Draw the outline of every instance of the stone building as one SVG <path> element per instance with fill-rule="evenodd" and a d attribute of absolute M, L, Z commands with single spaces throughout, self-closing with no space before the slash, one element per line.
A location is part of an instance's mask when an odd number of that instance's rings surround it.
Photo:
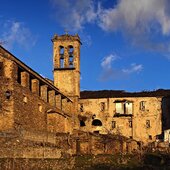
<path fill-rule="evenodd" d="M 168 94 L 170 94 L 170 90 L 160 90 L 149 92 L 142 92 L 130 93 L 122 91 L 106 91 L 85 91 L 81 92 L 81 97 L 79 101 L 79 107 L 80 111 L 79 115 L 80 125 L 80 129 L 86 131 L 90 130 L 92 132 L 104 134 L 116 134 L 125 136 L 129 138 L 134 139 L 138 141 L 142 141 L 146 143 L 154 141 L 160 138 L 164 130 L 169 129 L 169 99 Z"/>
<path fill-rule="evenodd" d="M 20 132 L 24 131 L 32 133 L 36 132 L 41 133 L 68 133 L 72 134 L 76 130 L 105 134 L 118 134 L 140 141 L 146 142 L 151 142 L 155 140 L 166 130 L 170 129 L 169 117 L 170 107 L 168 103 L 170 91 L 168 90 L 161 90 L 150 92 L 129 93 L 122 91 L 86 91 L 80 92 L 80 50 L 81 42 L 78 35 L 70 35 L 66 34 L 61 36 L 55 35 L 52 40 L 53 44 L 53 67 L 54 80 L 52 81 L 44 78 L 22 62 L 12 54 L 1 46 L 0 47 L 0 118 L 0 131 L 7 132 Z"/>
<path fill-rule="evenodd" d="M 71 111 L 74 105 L 71 99 L 65 95 L 56 87 L 48 80 L 44 78 L 27 66 L 8 51 L 2 47 L 0 47 L 0 110 L 0 131 L 11 132 L 24 130 L 28 131 L 51 132 L 72 132 L 72 118 Z"/>

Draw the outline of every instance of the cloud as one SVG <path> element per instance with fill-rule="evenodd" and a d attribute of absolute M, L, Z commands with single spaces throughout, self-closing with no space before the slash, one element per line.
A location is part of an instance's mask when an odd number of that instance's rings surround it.
<path fill-rule="evenodd" d="M 127 69 L 126 67 L 126 69 L 122 69 L 122 72 L 128 74 L 134 73 L 138 73 L 142 71 L 143 70 L 143 66 L 140 64 L 136 65 L 138 64 L 133 63 L 132 65 L 131 63 L 131 67 Z"/>
<path fill-rule="evenodd" d="M 13 47 L 13 45 L 17 44 L 22 47 L 27 48 L 29 48 L 35 45 L 36 41 L 35 37 L 32 34 L 30 30 L 26 27 L 25 27 L 24 23 L 20 22 L 14 21 L 9 20 L 9 21 L 4 22 L 1 28 L 2 28 L 2 36 L 0 38 L 2 42 L 6 42 L 4 44 L 5 47 L 9 49 Z"/>
<path fill-rule="evenodd" d="M 106 9 L 101 7 L 100 11 L 98 14 L 98 23 L 99 27 L 108 32 L 121 31 L 125 36 L 129 40 L 131 40 L 132 44 L 148 49 L 154 50 L 158 50 L 162 51 L 167 50 L 170 52 L 168 43 L 169 44 L 170 40 L 164 41 L 166 40 L 158 37 L 170 37 L 170 0 L 119 0 L 116 6 L 112 8 L 108 8 Z"/>
<path fill-rule="evenodd" d="M 111 54 L 103 58 L 102 63 L 101 61 L 101 66 L 105 69 L 110 69 L 111 67 L 112 62 L 116 60 L 118 57 L 115 55 Z"/>
<path fill-rule="evenodd" d="M 129 75 L 134 74 L 140 73 L 143 69 L 143 65 L 141 64 L 132 63 L 128 68 L 124 67 L 126 68 L 118 68 L 114 67 L 114 63 L 117 59 L 121 58 L 120 57 L 114 54 L 115 55 L 111 54 L 103 58 L 102 62 L 101 63 L 102 70 L 101 74 L 99 78 L 99 81 L 105 82 L 107 81 L 111 81 L 109 80 L 113 81 L 117 79 L 123 79 L 128 77 L 126 76 L 131 76 Z"/>
<path fill-rule="evenodd" d="M 97 16 L 97 13 L 95 9 L 94 1 L 92 0 L 71 0 L 73 1 L 67 0 L 61 0 L 63 1 L 57 0 L 50 0 L 51 3 L 55 11 L 55 17 L 56 21 L 60 23 L 62 27 L 66 28 L 67 29 L 71 29 L 71 31 L 78 31 L 83 29 L 83 25 L 86 23 L 93 23 Z"/>
<path fill-rule="evenodd" d="M 168 0 L 141 0 L 119 0 L 117 6 L 113 8 L 101 10 L 99 18 L 100 18 L 100 23 L 101 28 L 107 31 L 113 31 L 119 29 L 123 26 L 127 29 L 134 30 L 137 32 L 140 31 L 151 31 L 149 28 L 153 26 L 154 22 L 158 24 L 161 28 L 162 34 L 166 35 L 170 35 L 170 17 L 168 12 L 167 12 L 169 3 Z"/>
<path fill-rule="evenodd" d="M 112 6 L 108 7 L 106 3 L 112 4 L 107 0 L 102 1 L 100 0 L 61 0 L 50 0 L 51 3 L 54 10 L 54 17 L 60 26 L 69 31 L 74 32 L 80 32 L 85 29 L 86 24 L 94 24 L 106 32 L 114 32 L 118 31 L 122 33 L 127 40 L 133 45 L 146 50 L 155 51 L 163 53 L 166 52 L 170 53 L 170 0 L 117 0 L 117 5 L 114 1 Z"/>

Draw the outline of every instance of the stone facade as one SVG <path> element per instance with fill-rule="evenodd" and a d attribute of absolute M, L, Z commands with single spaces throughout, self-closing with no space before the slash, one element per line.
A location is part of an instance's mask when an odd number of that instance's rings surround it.
<path fill-rule="evenodd" d="M 59 132 L 71 132 L 72 130 L 71 128 L 72 124 L 71 113 L 70 111 L 73 106 L 73 103 L 70 98 L 69 98 L 62 93 L 52 84 L 23 63 L 3 48 L 1 46 L 0 50 L 1 76 L 0 87 L 0 98 L 1 102 L 0 113 L 1 111 L 0 130 L 3 131 L 19 131 L 23 130 L 34 131 L 41 131 L 48 132 L 46 131 Z M 60 107 L 56 106 L 60 105 Z"/>
<path fill-rule="evenodd" d="M 156 140 L 157 136 L 162 133 L 162 119 L 161 114 L 162 116 L 161 104 L 162 98 L 160 97 L 114 97 L 108 98 L 84 99 L 79 99 L 79 106 L 80 110 L 79 119 L 81 123 L 81 129 L 85 131 L 95 132 L 103 134 L 118 134 L 140 141 L 147 142 L 151 142 Z"/>

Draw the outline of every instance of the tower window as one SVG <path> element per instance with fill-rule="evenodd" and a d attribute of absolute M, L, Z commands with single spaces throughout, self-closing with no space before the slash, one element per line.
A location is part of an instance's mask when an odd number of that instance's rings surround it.
<path fill-rule="evenodd" d="M 62 46 L 60 46 L 60 68 L 64 68 L 64 47 Z"/>
<path fill-rule="evenodd" d="M 74 58 L 73 53 L 74 50 L 73 46 L 69 46 L 69 66 L 70 68 L 74 67 L 74 63 L 72 62 L 74 62 Z"/>

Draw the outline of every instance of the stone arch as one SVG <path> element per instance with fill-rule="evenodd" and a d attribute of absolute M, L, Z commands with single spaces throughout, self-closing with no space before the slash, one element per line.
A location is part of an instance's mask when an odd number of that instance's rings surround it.
<path fill-rule="evenodd" d="M 74 51 L 74 47 L 71 45 L 68 46 L 69 60 L 69 67 L 74 67 L 74 57 L 73 53 Z"/>
<path fill-rule="evenodd" d="M 102 126 L 102 122 L 98 119 L 94 119 L 92 122 L 92 125 L 95 126 Z"/>
<path fill-rule="evenodd" d="M 59 46 L 59 50 L 60 58 L 60 68 L 64 68 L 64 47 L 63 46 Z"/>

